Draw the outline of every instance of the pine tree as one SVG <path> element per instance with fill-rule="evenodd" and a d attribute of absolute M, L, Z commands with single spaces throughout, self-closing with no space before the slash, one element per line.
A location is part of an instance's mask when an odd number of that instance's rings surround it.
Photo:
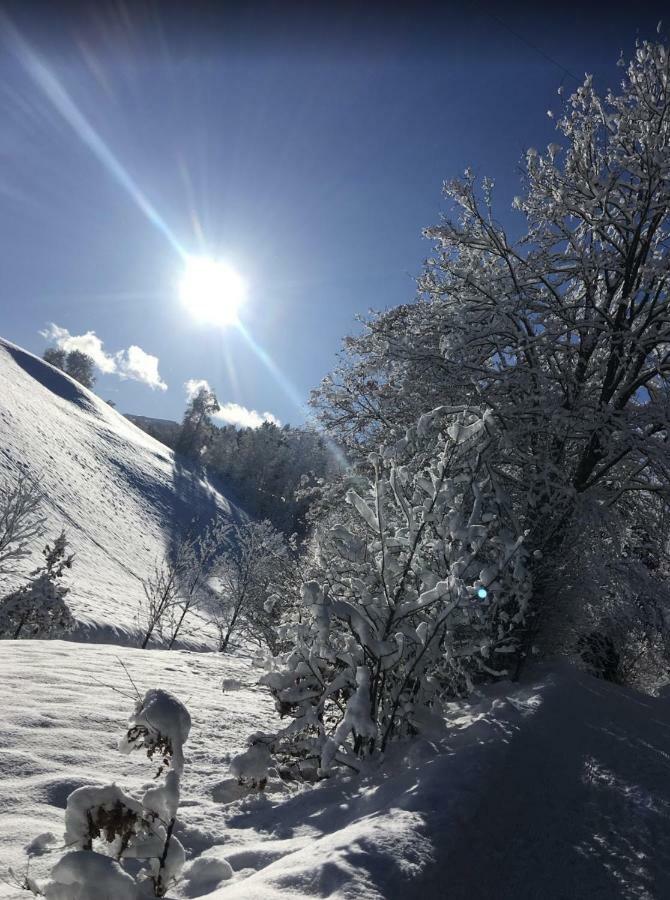
<path fill-rule="evenodd" d="M 185 413 L 180 434 L 176 447 L 177 452 L 196 460 L 200 458 L 208 440 L 211 430 L 211 416 L 220 409 L 215 393 L 202 386 L 191 400 Z"/>
<path fill-rule="evenodd" d="M 93 370 L 94 366 L 94 360 L 88 355 L 78 350 L 73 350 L 67 353 L 65 368 L 66 373 L 76 380 L 88 389 L 92 389 L 96 380 Z"/>
<path fill-rule="evenodd" d="M 46 362 L 63 371 L 66 371 L 66 359 L 67 355 L 64 349 L 51 347 L 44 350 L 43 358 Z"/>

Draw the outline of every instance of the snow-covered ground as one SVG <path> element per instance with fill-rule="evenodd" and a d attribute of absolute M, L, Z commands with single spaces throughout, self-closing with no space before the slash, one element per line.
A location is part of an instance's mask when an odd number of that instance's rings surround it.
<path fill-rule="evenodd" d="M 204 525 L 215 517 L 237 517 L 239 513 L 220 491 L 175 459 L 172 451 L 140 430 L 97 396 L 42 360 L 6 341 L 0 341 L 0 477 L 23 469 L 41 482 L 46 498 L 47 536 L 53 537 L 64 527 L 75 554 L 68 601 L 77 620 L 82 624 L 76 637 L 99 641 L 127 642 L 142 589 L 141 581 L 181 530 L 186 530 L 194 520 Z M 26 567 L 33 568 L 40 560 L 36 557 Z"/>
<path fill-rule="evenodd" d="M 660 898 L 670 895 L 670 701 L 640 696 L 565 668 L 535 671 L 523 684 L 493 686 L 471 704 L 452 704 L 445 720 L 427 723 L 424 738 L 394 748 L 382 767 L 359 777 L 338 775 L 311 788 L 299 789 L 271 777 L 266 794 L 242 797 L 228 769 L 231 756 L 243 749 L 247 734 L 274 726 L 273 704 L 248 661 L 204 653 L 149 651 L 67 642 L 3 641 L 0 659 L 0 861 L 21 871 L 29 842 L 48 831 L 61 840 L 66 796 L 81 784 L 115 781 L 133 794 L 148 782 L 146 758 L 122 755 L 114 748 L 134 704 L 111 688 L 133 694 L 120 659 L 140 690 L 160 686 L 174 692 L 189 708 L 193 723 L 187 746 L 178 835 L 190 855 L 185 878 L 169 895 L 180 898 L 208 896 L 210 900 L 288 898 L 405 898 L 418 891 L 423 898 Z M 40 878 L 58 857 L 57 844 L 44 843 L 43 852 L 31 852 L 31 874 Z M 0 883 L 0 898 L 29 896 Z"/>

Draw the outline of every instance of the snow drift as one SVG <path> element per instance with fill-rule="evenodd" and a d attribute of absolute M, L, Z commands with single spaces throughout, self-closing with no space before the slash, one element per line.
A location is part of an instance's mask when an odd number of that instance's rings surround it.
<path fill-rule="evenodd" d="M 157 559 L 194 523 L 202 528 L 215 517 L 239 518 L 241 514 L 214 485 L 200 477 L 193 468 L 68 376 L 33 355 L 0 338 L 0 476 L 25 471 L 40 481 L 46 498 L 47 535 L 53 537 L 64 527 L 75 556 L 68 602 L 79 625 L 74 639 L 127 643 L 142 588 L 141 582 Z"/>

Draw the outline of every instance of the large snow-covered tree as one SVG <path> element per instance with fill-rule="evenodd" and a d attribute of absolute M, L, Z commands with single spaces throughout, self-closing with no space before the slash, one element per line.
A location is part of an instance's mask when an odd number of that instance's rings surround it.
<path fill-rule="evenodd" d="M 492 182 L 478 186 L 471 172 L 445 186 L 453 214 L 427 233 L 436 244 L 421 281 L 419 301 L 371 317 L 363 334 L 347 341 L 347 356 L 340 370 L 326 380 L 315 397 L 323 422 L 356 459 L 362 458 L 370 446 L 407 426 L 419 413 L 439 404 L 477 404 L 487 406 L 501 436 L 491 468 L 504 485 L 531 546 L 544 554 L 534 565 L 534 609 L 545 617 L 561 587 L 560 568 L 575 546 L 596 539 L 603 521 L 625 541 L 647 519 L 659 553 L 665 533 L 655 527 L 665 514 L 670 493 L 668 415 L 670 408 L 670 256 L 670 61 L 665 43 L 639 43 L 619 90 L 599 96 L 590 77 L 565 101 L 557 120 L 557 140 L 543 152 L 528 150 L 524 166 L 524 191 L 513 204 L 526 220 L 521 238 L 513 240 L 494 216 Z"/>

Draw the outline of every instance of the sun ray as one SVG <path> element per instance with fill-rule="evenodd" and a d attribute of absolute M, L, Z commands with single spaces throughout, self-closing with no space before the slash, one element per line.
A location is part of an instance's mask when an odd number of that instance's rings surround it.
<path fill-rule="evenodd" d="M 149 221 L 167 238 L 173 248 L 183 259 L 187 258 L 186 252 L 158 211 L 144 194 L 138 185 L 74 101 L 64 86 L 54 73 L 26 41 L 5 13 L 0 11 L 0 23 L 16 56 L 35 85 L 39 88 L 82 141 L 98 159 L 117 182 L 129 195 Z"/>

